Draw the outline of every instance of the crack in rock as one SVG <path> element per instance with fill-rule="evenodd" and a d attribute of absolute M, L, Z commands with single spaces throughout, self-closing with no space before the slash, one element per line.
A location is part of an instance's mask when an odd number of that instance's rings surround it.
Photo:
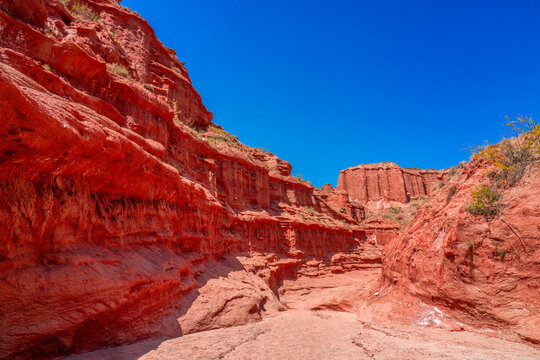
<path fill-rule="evenodd" d="M 230 354 L 234 352 L 240 347 L 250 342 L 256 341 L 258 337 L 262 335 L 268 331 L 261 329 L 256 329 L 252 335 L 247 339 L 235 345 L 228 350 L 218 355 L 217 360 L 223 360 Z"/>

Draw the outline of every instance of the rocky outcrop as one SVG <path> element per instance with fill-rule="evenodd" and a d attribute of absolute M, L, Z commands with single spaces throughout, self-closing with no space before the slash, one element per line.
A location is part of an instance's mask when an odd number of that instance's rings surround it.
<path fill-rule="evenodd" d="M 326 184 L 321 188 L 315 190 L 315 194 L 322 199 L 329 205 L 342 214 L 349 216 L 352 219 L 357 222 L 362 222 L 366 217 L 366 211 L 364 205 L 357 201 L 351 201 L 347 195 L 345 191 L 337 191 L 333 189 L 331 184 Z"/>
<path fill-rule="evenodd" d="M 429 195 L 434 184 L 443 180 L 446 173 L 445 171 L 410 169 L 404 169 L 393 163 L 378 163 L 361 165 L 340 171 L 337 186 L 335 190 L 336 196 L 345 196 L 351 201 L 356 201 L 361 203 L 378 202 L 376 201 L 391 202 L 408 203 L 410 200 Z"/>
<path fill-rule="evenodd" d="M 398 236 L 400 231 L 400 225 L 394 221 L 380 217 L 375 217 L 369 219 L 365 221 L 362 225 L 366 233 L 367 242 L 379 246 L 383 246 L 391 240 Z"/>
<path fill-rule="evenodd" d="M 501 212 L 492 217 L 473 215 L 466 210 L 466 205 L 472 201 L 471 193 L 477 185 L 490 183 L 487 174 L 495 174 L 498 170 L 484 161 L 476 159 L 466 166 L 460 166 L 457 171 L 442 188 L 434 193 L 427 205 L 421 208 L 415 218 L 405 230 L 386 245 L 383 254 L 384 291 L 400 299 L 404 299 L 404 294 L 410 294 L 437 308 L 440 314 L 444 311 L 464 323 L 488 330 L 482 331 L 518 340 L 540 343 L 540 301 L 538 296 L 540 287 L 540 172 L 537 164 L 531 165 L 517 186 L 503 189 L 500 201 Z"/>
<path fill-rule="evenodd" d="M 171 50 L 159 42 L 147 22 L 113 0 L 61 1 L 0 1 L 0 41 L 0 208 L 0 296 L 0 358 L 60 355 L 158 336 L 167 336 L 256 320 L 277 300 L 260 283 L 273 290 L 283 277 L 292 276 L 311 259 L 333 270 L 350 266 L 350 261 L 333 260 L 327 254 L 352 251 L 365 241 L 365 233 L 354 219 L 336 210 L 315 194 L 312 185 L 290 176 L 291 165 L 269 153 L 246 147 L 222 135 L 210 137 L 200 133 L 222 131 L 211 123 L 212 116 L 193 87 L 184 66 Z M 210 294 L 222 286 L 205 280 L 205 274 L 228 279 L 237 286 L 233 296 L 209 305 L 195 301 L 190 293 Z M 248 257 L 261 256 L 266 260 L 249 270 L 264 282 L 237 274 L 251 267 L 238 262 L 224 266 L 219 260 L 228 254 L 241 254 Z M 192 305 L 215 315 L 208 317 L 188 311 Z M 244 314 L 230 319 L 233 312 Z"/>

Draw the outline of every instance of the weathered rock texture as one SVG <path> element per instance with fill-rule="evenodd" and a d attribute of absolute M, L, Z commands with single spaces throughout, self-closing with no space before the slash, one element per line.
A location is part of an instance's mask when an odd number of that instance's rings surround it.
<path fill-rule="evenodd" d="M 237 144 L 222 136 L 206 138 L 193 129 L 221 130 L 211 124 L 212 114 L 206 109 L 174 52 L 159 42 L 147 22 L 113 0 L 78 1 L 82 8 L 71 1 L 39 0 L 0 0 L 0 114 L 0 305 L 0 358 L 58 355 L 129 342 L 152 336 L 172 335 L 259 319 L 275 299 L 253 278 L 242 280 L 245 263 L 231 262 L 226 266 L 216 261 L 226 254 L 243 253 L 249 257 L 261 252 L 265 261 L 251 269 L 271 288 L 313 259 L 317 262 L 307 267 L 341 271 L 348 266 L 348 259 L 332 259 L 327 255 L 356 249 L 365 240 L 365 233 L 353 218 L 336 211 L 315 194 L 311 185 L 290 176 L 291 165 L 268 153 Z M 193 291 L 208 294 L 220 287 L 199 273 L 227 278 L 235 296 L 227 300 L 206 305 L 192 298 Z M 188 311 L 192 303 L 213 314 L 208 318 Z M 238 311 L 244 315 L 230 319 L 228 311 Z"/>
<path fill-rule="evenodd" d="M 481 328 L 489 328 L 489 333 L 518 340 L 540 343 L 540 230 L 540 170 L 537 165 L 531 165 L 517 186 L 503 189 L 500 202 L 502 206 L 500 214 L 491 219 L 470 214 L 465 206 L 472 201 L 471 192 L 477 185 L 489 183 L 488 173 L 494 173 L 497 169 L 479 160 L 474 160 L 467 166 L 460 166 L 458 170 L 442 188 L 434 193 L 427 205 L 421 208 L 416 217 L 404 231 L 385 246 L 383 259 L 384 289 L 391 289 L 396 298 L 403 299 L 402 293 L 411 294 L 428 304 L 439 307 L 464 323 Z"/>
<path fill-rule="evenodd" d="M 335 192 L 337 196 L 343 196 L 349 199 L 349 201 L 356 201 L 361 203 L 365 203 L 381 201 L 390 202 L 408 203 L 410 200 L 429 195 L 434 184 L 443 180 L 447 171 L 411 169 L 404 169 L 393 163 L 378 163 L 361 165 L 342 170 L 339 174 L 338 182 Z"/>

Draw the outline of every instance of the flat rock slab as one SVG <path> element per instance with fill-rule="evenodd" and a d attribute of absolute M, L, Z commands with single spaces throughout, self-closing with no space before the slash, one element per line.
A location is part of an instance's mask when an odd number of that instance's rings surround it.
<path fill-rule="evenodd" d="M 335 359 L 480 359 L 540 359 L 540 350 L 526 345 L 466 332 L 451 332 L 447 330 L 404 325 L 376 324 L 359 321 L 356 315 L 350 313 L 330 311 L 290 310 L 264 319 L 260 322 L 237 327 L 212 330 L 167 340 L 154 340 L 72 356 L 68 359 L 77 360 L 104 359 L 176 360 L 245 359 L 292 359 L 296 360 Z"/>

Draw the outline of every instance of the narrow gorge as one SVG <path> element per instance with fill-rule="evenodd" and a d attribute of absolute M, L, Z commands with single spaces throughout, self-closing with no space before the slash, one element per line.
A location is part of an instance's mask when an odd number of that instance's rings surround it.
<path fill-rule="evenodd" d="M 340 171 L 336 189 L 329 185 L 318 188 L 291 174 L 292 165 L 268 151 L 245 146 L 213 120 L 175 52 L 162 44 L 144 19 L 115 0 L 0 0 L 0 244 L 0 359 L 56 358 L 71 355 L 87 359 L 140 358 L 257 358 L 256 339 L 270 342 L 290 329 L 300 332 L 330 328 L 312 336 L 333 336 L 344 343 L 343 354 L 318 352 L 316 343 L 299 346 L 309 353 L 287 354 L 286 340 L 298 336 L 298 332 L 278 341 L 284 344 L 274 358 L 395 358 L 436 356 L 458 358 L 474 349 L 476 358 L 540 358 L 540 174 L 537 163 L 530 166 L 518 184 L 504 192 L 505 207 L 503 215 L 491 220 L 465 211 L 474 188 L 494 166 L 480 157 L 447 170 L 406 169 L 392 163 L 365 164 Z M 451 339 L 438 345 L 442 352 L 431 352 L 439 339 Z M 385 354 L 384 348 L 402 349 Z M 331 181 L 339 174 L 326 174 Z"/>

